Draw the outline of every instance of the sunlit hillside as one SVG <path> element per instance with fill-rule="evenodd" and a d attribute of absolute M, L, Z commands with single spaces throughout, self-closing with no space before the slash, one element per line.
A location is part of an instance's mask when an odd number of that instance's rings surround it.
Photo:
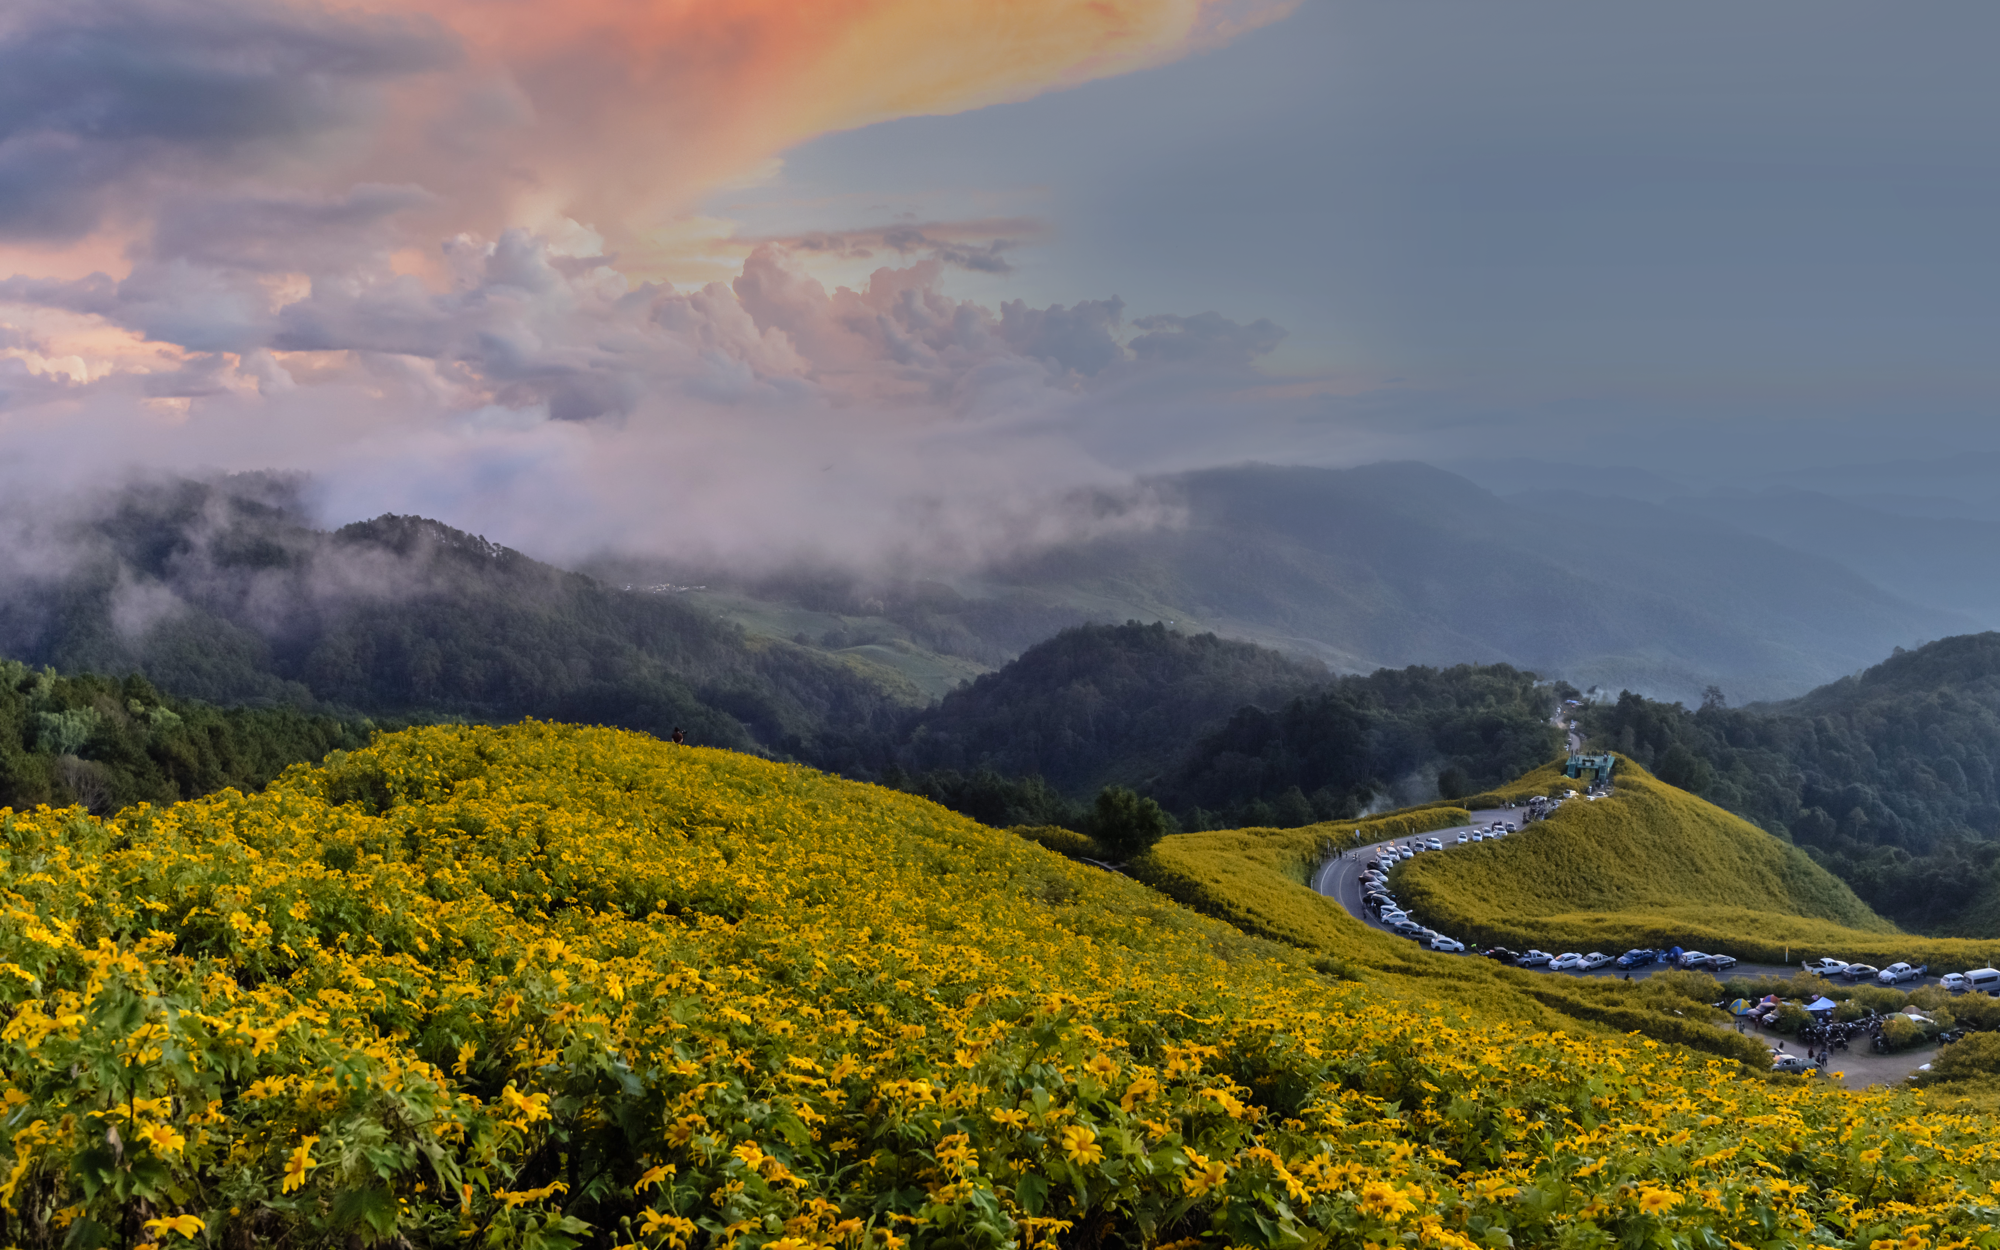
<path fill-rule="evenodd" d="M 1825 955 L 1883 963 L 1905 958 L 1954 968 L 1973 967 L 2000 957 L 2000 943 L 1907 936 L 1868 909 L 1843 883 L 1815 864 L 1805 852 L 1686 792 L 1661 782 L 1629 760 L 1621 759 L 1614 795 L 1597 800 L 1571 799 L 1550 818 L 1515 836 L 1413 860 L 1396 870 L 1398 896 L 1436 928 L 1513 946 L 1613 951 L 1636 945 L 1679 945 L 1773 963 Z M 1523 790 L 1555 789 L 1561 775 L 1552 767 L 1523 779 Z"/>
<path fill-rule="evenodd" d="M 609 731 L 533 725 L 413 730 L 285 776 L 254 798 L 231 793 L 106 821 L 50 810 L 3 816 L 4 1102 L 0 1239 L 24 1245 L 172 1244 L 602 1246 L 1426 1245 L 1941 1243 L 1997 1219 L 1976 1201 L 2000 1175 L 1985 1120 L 1926 1116 L 1909 1100 L 1752 1076 L 1728 1061 L 1604 1032 L 1561 1033 L 1463 991 L 1456 964 L 1357 938 L 1345 961 L 1204 918 L 1140 883 L 1088 868 L 914 798 L 748 757 Z"/>

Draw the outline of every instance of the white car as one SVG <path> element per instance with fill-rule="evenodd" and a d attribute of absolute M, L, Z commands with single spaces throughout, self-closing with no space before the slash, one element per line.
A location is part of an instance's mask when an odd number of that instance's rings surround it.
<path fill-rule="evenodd" d="M 1476 831 L 1471 836 L 1471 841 L 1476 843 L 1483 842 L 1485 838 L 1484 832 Z"/>
<path fill-rule="evenodd" d="M 1467 844 L 1470 840 L 1468 836 L 1469 835 L 1461 834 L 1457 836 L 1457 844 Z"/>
<path fill-rule="evenodd" d="M 1953 993 L 1963 992 L 1969 987 L 1967 979 L 1963 973 L 1947 973 L 1940 980 L 1941 987 L 1947 991 Z"/>
<path fill-rule="evenodd" d="M 1558 955 L 1548 964 L 1551 971 L 1558 971 L 1582 970 L 1583 962 L 1583 955 L 1572 952 Z"/>
<path fill-rule="evenodd" d="M 1399 847 L 1398 851 L 1400 859 L 1405 860 L 1411 859 L 1415 853 L 1408 847 Z"/>
<path fill-rule="evenodd" d="M 1547 953 L 1532 948 L 1517 960 L 1517 966 L 1528 967 L 1540 967 L 1548 965 L 1553 957 Z"/>
<path fill-rule="evenodd" d="M 1427 844 L 1430 849 L 1435 851 L 1443 849 L 1443 845 L 1439 838 L 1432 837 L 1427 840 Z"/>
<path fill-rule="evenodd" d="M 1397 920 L 1408 918 L 1408 914 L 1399 907 L 1392 905 L 1386 905 L 1381 911 L 1378 918 L 1385 926 Z"/>
<path fill-rule="evenodd" d="M 1877 975 L 1878 982 L 1887 985 L 1893 985 L 1906 980 L 1920 980 L 1926 972 L 1924 968 L 1913 966 L 1906 962 L 1898 961 L 1882 969 Z"/>
<path fill-rule="evenodd" d="M 1844 974 L 1849 966 L 1846 962 L 1829 957 L 1823 957 L 1817 960 L 1808 962 L 1804 966 L 1805 971 L 1824 977 L 1831 977 Z"/>
<path fill-rule="evenodd" d="M 1465 948 L 1463 943 L 1451 938 L 1441 935 L 1432 938 L 1429 943 L 1429 947 L 1434 951 L 1449 953 L 1463 953 Z"/>
<path fill-rule="evenodd" d="M 1581 970 L 1593 970 L 1607 965 L 1613 962 L 1613 958 L 1600 952 L 1592 952 L 1582 956 Z"/>

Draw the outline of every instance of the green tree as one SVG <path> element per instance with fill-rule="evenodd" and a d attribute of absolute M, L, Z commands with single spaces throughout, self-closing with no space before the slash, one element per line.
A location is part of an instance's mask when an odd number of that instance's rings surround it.
<path fill-rule="evenodd" d="M 1172 819 L 1156 801 L 1141 796 L 1128 789 L 1112 786 L 1100 790 L 1087 821 L 1087 832 L 1113 860 L 1123 862 L 1143 853 L 1169 833 L 1177 831 Z"/>

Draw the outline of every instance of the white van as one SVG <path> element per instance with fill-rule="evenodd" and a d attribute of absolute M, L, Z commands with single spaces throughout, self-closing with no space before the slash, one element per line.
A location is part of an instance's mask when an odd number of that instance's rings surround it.
<path fill-rule="evenodd" d="M 1970 970 L 1965 974 L 1967 989 L 1974 992 L 1983 992 L 2000 996 L 2000 970 L 1988 967 Z"/>

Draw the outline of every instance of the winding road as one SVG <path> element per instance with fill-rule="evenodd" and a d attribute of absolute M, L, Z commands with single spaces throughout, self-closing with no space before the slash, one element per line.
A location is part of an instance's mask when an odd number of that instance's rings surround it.
<path fill-rule="evenodd" d="M 1351 916 L 1369 927 L 1398 938 L 1363 905 L 1363 889 L 1360 876 L 1384 845 L 1412 839 L 1389 839 L 1367 844 L 1343 853 L 1324 863 L 1310 878 L 1313 890 L 1338 902 Z M 1873 1084 L 1898 1082 L 1935 1055 L 1936 1045 L 1892 1055 L 1876 1055 L 1862 1051 L 1842 1052 L 1837 1057 L 1843 1085 L 1858 1089 Z M 1523 808 L 1473 810 L 1472 823 L 1412 836 L 1439 839 L 1446 849 L 1433 855 L 1461 849 L 1456 838 L 1497 821 L 1512 821 L 1523 828 L 1508 838 L 1528 835 L 1533 826 L 1522 825 Z M 1626 972 L 1610 964 L 1598 970 L 1557 972 L 1552 975 L 1644 978 L 1666 968 L 1659 963 Z M 1740 963 L 1726 975 L 1790 977 L 1800 971 L 1799 966 Z M 1937 981 L 1929 976 L 1918 982 L 1907 982 L 1897 988 L 1910 989 Z M 1558 942 L 1550 953 L 1559 953 L 1563 947 Z M 1521 969 L 1548 973 L 1550 969 Z M 1468 945 L 1467 957 L 1476 958 Z M 1800 951 L 1802 962 L 1809 953 Z"/>

